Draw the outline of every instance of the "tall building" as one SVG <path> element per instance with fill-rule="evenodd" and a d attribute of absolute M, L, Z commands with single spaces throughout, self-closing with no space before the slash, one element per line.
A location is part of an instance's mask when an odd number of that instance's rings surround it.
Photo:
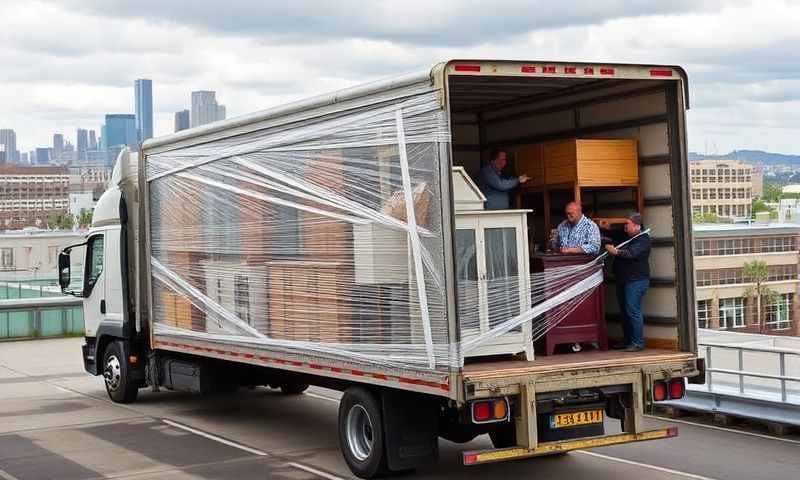
<path fill-rule="evenodd" d="M 50 149 L 46 147 L 40 147 L 35 149 L 35 162 L 32 162 L 33 165 L 50 165 Z"/>
<path fill-rule="evenodd" d="M 0 165 L 4 165 L 6 164 L 8 160 L 7 158 L 7 154 L 4 149 L 5 149 L 5 145 L 0 145 Z"/>
<path fill-rule="evenodd" d="M 19 163 L 23 165 L 25 165 L 29 164 L 29 154 L 26 152 L 22 152 L 24 153 L 20 153 Z"/>
<path fill-rule="evenodd" d="M 65 144 L 64 142 L 64 138 L 63 134 L 53 134 L 53 156 L 54 160 L 61 161 L 64 151 Z"/>
<path fill-rule="evenodd" d="M 713 214 L 723 217 L 750 217 L 752 201 L 755 197 L 753 179 L 753 167 L 740 161 L 734 160 L 704 160 L 691 163 L 690 168 L 691 175 L 692 209 L 694 215 Z"/>
<path fill-rule="evenodd" d="M 95 130 L 89 130 L 89 141 L 88 148 L 90 151 L 93 150 L 98 150 L 98 142 L 97 142 Z"/>
<path fill-rule="evenodd" d="M 135 82 L 135 110 L 137 137 L 137 144 L 145 140 L 153 137 L 153 109 L 152 86 L 152 81 L 148 79 L 137 79 Z"/>
<path fill-rule="evenodd" d="M 696 309 L 699 328 L 717 329 L 777 335 L 800 335 L 800 329 L 797 323 L 800 303 L 796 297 L 800 283 L 798 279 L 798 264 L 800 225 L 774 223 L 765 225 L 719 224 L 699 224 L 694 226 L 694 259 L 696 286 Z M 767 264 L 767 274 L 763 285 L 776 294 L 770 301 L 762 296 L 760 321 L 758 313 L 759 302 L 747 293 L 755 286 L 754 279 L 747 276 L 744 269 L 745 264 L 754 261 L 761 261 Z"/>
<path fill-rule="evenodd" d="M 191 93 L 191 127 L 194 127 L 225 119 L 226 113 L 225 106 L 217 103 L 214 91 L 196 91 Z"/>
<path fill-rule="evenodd" d="M 105 117 L 105 122 L 103 134 L 103 139 L 106 147 L 109 149 L 114 146 L 125 145 L 135 148 L 138 142 L 136 130 L 135 115 L 131 114 L 107 114 Z"/>
<path fill-rule="evenodd" d="M 88 146 L 88 131 L 85 129 L 77 129 L 77 140 L 76 145 L 77 149 L 78 160 L 82 162 L 86 160 L 87 156 Z"/>
<path fill-rule="evenodd" d="M 4 150 L 6 153 L 6 163 L 15 163 L 17 160 L 17 143 L 16 134 L 13 129 L 0 129 L 0 144 L 5 146 Z"/>
<path fill-rule="evenodd" d="M 183 110 L 174 113 L 174 131 L 176 132 L 184 130 L 190 128 L 190 110 Z"/>

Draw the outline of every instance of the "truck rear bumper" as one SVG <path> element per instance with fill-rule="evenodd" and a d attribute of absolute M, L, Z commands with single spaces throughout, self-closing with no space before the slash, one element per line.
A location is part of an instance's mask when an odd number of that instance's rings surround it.
<path fill-rule="evenodd" d="M 532 457 L 559 453 L 579 449 L 583 449 L 643 441 L 677 437 L 679 432 L 676 426 L 671 428 L 652 430 L 639 433 L 627 433 L 598 437 L 569 440 L 565 441 L 541 443 L 536 447 L 532 449 L 517 447 L 502 449 L 492 449 L 462 452 L 464 465 L 473 465 Z"/>

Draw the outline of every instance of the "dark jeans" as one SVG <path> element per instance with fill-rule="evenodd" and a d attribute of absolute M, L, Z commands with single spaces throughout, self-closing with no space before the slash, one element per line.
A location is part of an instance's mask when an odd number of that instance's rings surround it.
<path fill-rule="evenodd" d="M 649 287 L 649 279 L 642 279 L 616 285 L 618 299 L 622 321 L 624 336 L 624 344 L 628 346 L 644 347 L 643 330 L 642 301 L 645 294 Z"/>

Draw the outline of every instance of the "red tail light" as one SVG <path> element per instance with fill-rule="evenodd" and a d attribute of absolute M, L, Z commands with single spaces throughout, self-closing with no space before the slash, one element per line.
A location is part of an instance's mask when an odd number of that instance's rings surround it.
<path fill-rule="evenodd" d="M 685 392 L 684 377 L 671 379 L 669 385 L 669 397 L 674 400 L 683 398 Z"/>
<path fill-rule="evenodd" d="M 473 420 L 477 422 L 484 422 L 490 420 L 491 414 L 490 402 L 478 402 L 473 404 Z"/>
<path fill-rule="evenodd" d="M 471 404 L 472 423 L 485 423 L 505 421 L 509 418 L 509 413 L 508 402 L 506 398 L 493 399 L 476 401 Z"/>
<path fill-rule="evenodd" d="M 656 381 L 653 385 L 652 395 L 654 401 L 662 401 L 667 399 L 668 395 L 668 390 L 666 382 L 660 381 Z"/>

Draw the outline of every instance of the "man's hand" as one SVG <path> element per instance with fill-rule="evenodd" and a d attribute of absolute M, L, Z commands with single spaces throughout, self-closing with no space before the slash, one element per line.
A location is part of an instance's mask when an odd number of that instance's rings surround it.
<path fill-rule="evenodd" d="M 579 247 L 562 247 L 561 249 L 561 253 L 584 253 L 583 249 Z"/>
<path fill-rule="evenodd" d="M 614 245 L 608 244 L 605 247 L 607 252 L 615 256 L 617 255 L 619 251 Z"/>
<path fill-rule="evenodd" d="M 607 230 L 610 229 L 610 224 L 608 220 L 604 219 L 599 219 L 597 223 L 599 227 L 599 228 Z"/>
<path fill-rule="evenodd" d="M 525 183 L 530 180 L 530 178 L 527 174 L 523 174 L 519 176 L 518 179 L 520 183 Z"/>

